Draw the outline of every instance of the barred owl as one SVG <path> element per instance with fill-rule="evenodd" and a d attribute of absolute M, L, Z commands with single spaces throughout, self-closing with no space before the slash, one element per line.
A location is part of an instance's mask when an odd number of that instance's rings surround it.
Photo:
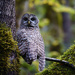
<path fill-rule="evenodd" d="M 35 15 L 31 14 L 24 14 L 21 20 L 21 24 L 19 30 L 17 32 L 17 38 L 19 50 L 20 50 L 20 54 L 28 64 L 32 64 L 32 62 L 38 59 L 39 59 L 39 71 L 42 71 L 44 69 L 45 65 L 45 58 L 44 43 L 40 33 L 38 24 L 39 20 L 38 19 Z"/>

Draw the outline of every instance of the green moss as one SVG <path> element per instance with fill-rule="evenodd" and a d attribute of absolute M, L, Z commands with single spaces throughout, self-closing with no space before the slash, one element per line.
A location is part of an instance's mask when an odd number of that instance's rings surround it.
<path fill-rule="evenodd" d="M 19 58 L 18 51 L 17 42 L 13 40 L 12 33 L 11 34 L 11 29 L 6 26 L 6 24 L 0 24 L 0 74 L 3 75 L 4 73 L 4 75 L 8 73 L 6 72 L 13 71 L 20 73 L 19 72 L 19 63 L 18 62 Z M 11 58 L 9 57 L 12 57 L 15 52 L 16 56 L 14 60 L 13 58 L 13 60 L 11 63 Z"/>
<path fill-rule="evenodd" d="M 44 70 L 41 72 L 35 75 L 75 75 L 75 69 L 73 69 L 70 67 L 60 63 L 54 62 L 53 64 L 49 65 L 48 69 Z M 69 62 L 71 62 L 69 63 L 75 65 L 75 44 L 73 45 L 61 56 L 61 60 L 65 60 Z"/>

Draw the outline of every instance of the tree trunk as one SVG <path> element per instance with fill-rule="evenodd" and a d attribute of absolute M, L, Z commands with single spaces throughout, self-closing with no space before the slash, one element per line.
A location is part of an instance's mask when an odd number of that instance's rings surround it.
<path fill-rule="evenodd" d="M 0 35 L 1 38 L 0 37 L 1 42 L 0 40 L 0 45 L 1 43 L 0 48 L 0 56 L 2 55 L 3 57 L 0 57 L 0 61 L 1 62 L 1 60 L 5 59 L 3 60 L 7 59 L 7 56 L 9 60 L 3 61 L 5 62 L 0 63 L 0 69 L 0 75 L 18 75 L 19 74 L 18 71 L 19 73 L 18 69 L 19 71 L 18 64 L 17 51 L 16 53 L 17 47 L 15 41 L 14 41 L 16 38 L 16 26 L 15 21 L 16 23 L 15 18 L 15 0 L 0 0 L 0 22 L 1 24 L 5 23 L 7 26 L 7 27 L 11 28 L 11 29 L 12 35 L 14 40 L 12 40 L 12 37 L 10 36 L 11 34 L 9 35 L 8 33 L 8 36 L 7 35 L 8 32 L 11 33 L 8 31 L 7 33 L 6 33 L 5 29 L 3 32 L 0 33 L 5 33 L 5 36 L 4 37 L 1 36 L 3 35 Z M 7 53 L 4 54 L 5 51 L 3 50 L 8 50 L 8 52 L 11 52 L 9 54 Z M 4 40 L 6 41 L 2 40 L 1 40 L 3 37 L 3 39 L 6 37 L 9 37 L 6 39 Z M 8 48 L 9 49 L 5 48 L 7 49 L 3 48 L 6 47 L 4 45 L 9 45 L 7 46 Z M 2 41 L 7 42 L 6 43 L 6 44 L 3 43 Z M 14 49 L 14 44 L 11 43 L 15 43 L 15 47 Z M 5 64 L 6 64 L 7 63 L 6 67 L 7 66 L 6 68 L 4 65 Z M 3 52 L 1 55 L 1 51 L 3 51 Z M 10 61 L 9 62 L 9 63 L 6 62 Z M 3 68 L 1 68 L 1 67 L 5 67 Z M 3 63 L 3 66 L 1 66 L 2 65 Z M 11 44 L 8 44 L 9 43 Z M 12 50 L 13 49 L 15 50 Z"/>
<path fill-rule="evenodd" d="M 11 28 L 12 33 L 14 40 L 16 35 L 16 31 L 15 18 L 15 0 L 0 0 L 0 22 L 3 23 L 5 22 L 7 26 Z"/>
<path fill-rule="evenodd" d="M 65 43 L 66 48 L 69 47 L 70 43 L 71 33 L 71 22 L 69 13 L 64 12 L 62 13 L 63 25 L 64 37 L 64 45 Z M 69 5 L 69 1 L 68 0 L 64 0 L 66 1 L 66 4 L 64 5 L 68 6 Z"/>
<path fill-rule="evenodd" d="M 63 25 L 64 37 L 64 43 L 66 47 L 69 47 L 71 35 L 71 25 L 70 27 L 71 23 L 70 21 L 69 14 L 64 12 L 62 13 L 63 21 Z"/>

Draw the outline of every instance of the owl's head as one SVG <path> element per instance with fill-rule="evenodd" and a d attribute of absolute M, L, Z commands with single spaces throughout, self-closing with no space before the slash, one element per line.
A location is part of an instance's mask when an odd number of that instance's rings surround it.
<path fill-rule="evenodd" d="M 38 19 L 35 15 L 31 14 L 27 14 L 27 13 L 22 16 L 21 24 L 20 28 L 31 27 L 38 27 L 38 24 L 39 20 Z"/>

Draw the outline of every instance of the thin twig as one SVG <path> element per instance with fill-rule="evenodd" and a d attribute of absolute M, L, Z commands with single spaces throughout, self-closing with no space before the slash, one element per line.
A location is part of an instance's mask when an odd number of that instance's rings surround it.
<path fill-rule="evenodd" d="M 45 57 L 46 62 L 47 61 L 51 61 L 58 62 L 69 67 L 70 67 L 75 70 L 75 66 L 72 64 L 71 64 L 67 61 L 54 58 Z"/>

